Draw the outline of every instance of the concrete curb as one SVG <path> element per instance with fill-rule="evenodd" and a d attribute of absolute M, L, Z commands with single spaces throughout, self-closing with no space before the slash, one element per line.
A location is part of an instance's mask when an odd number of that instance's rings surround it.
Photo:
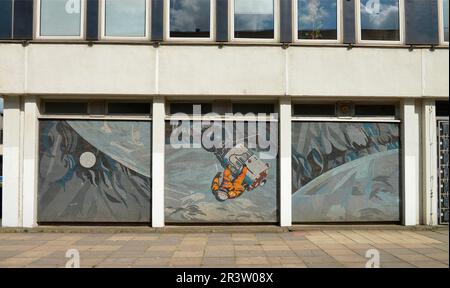
<path fill-rule="evenodd" d="M 449 226 L 426 226 L 422 225 L 418 226 L 382 225 L 297 225 L 289 227 L 284 227 L 263 225 L 261 226 L 169 226 L 162 228 L 155 228 L 144 226 L 54 226 L 41 226 L 34 228 L 16 228 L 0 227 L 0 233 L 105 233 L 170 233 L 282 233 L 302 231 L 317 231 L 326 230 L 330 231 L 337 230 L 392 230 L 415 231 L 429 231 L 448 230 Z"/>

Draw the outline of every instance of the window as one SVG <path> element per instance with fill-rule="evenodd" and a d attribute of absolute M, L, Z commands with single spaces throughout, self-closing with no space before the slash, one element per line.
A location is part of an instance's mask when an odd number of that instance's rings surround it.
<path fill-rule="evenodd" d="M 402 201 L 401 186 L 401 138 L 400 123 L 382 123 L 374 121 L 361 122 L 335 121 L 315 121 L 298 119 L 292 122 L 292 219 L 293 223 L 382 222 L 398 222 L 401 218 L 401 205 Z"/>
<path fill-rule="evenodd" d="M 112 103 L 108 103 L 108 113 L 110 114 L 135 115 L 149 115 L 151 112 L 151 104 L 149 103 L 129 103 L 116 102 Z"/>
<path fill-rule="evenodd" d="M 299 104 L 293 106 L 293 112 L 294 116 L 312 116 L 335 117 L 336 114 L 335 109 L 335 105 L 333 104 Z"/>
<path fill-rule="evenodd" d="M 444 117 L 448 118 L 449 116 L 449 102 L 447 101 L 436 101 L 436 116 L 439 117 Z"/>
<path fill-rule="evenodd" d="M 84 24 L 84 8 L 85 0 L 39 0 L 38 13 L 39 17 L 38 26 L 38 37 L 42 37 L 49 38 L 54 37 L 81 38 Z"/>
<path fill-rule="evenodd" d="M 403 7 L 402 9 L 403 0 L 360 0 L 359 11 L 359 39 L 361 42 L 368 41 L 380 41 L 397 43 L 401 43 L 401 34 Z"/>
<path fill-rule="evenodd" d="M 366 116 L 391 116 L 395 117 L 396 115 L 396 106 L 394 105 L 355 105 L 355 116 L 365 117 Z"/>
<path fill-rule="evenodd" d="M 13 1 L 9 0 L 8 1 L 2 0 L 0 0 L 0 39 L 10 39 L 12 36 L 12 19 L 13 5 Z"/>
<path fill-rule="evenodd" d="M 44 103 L 44 110 L 46 114 L 63 114 L 67 115 L 74 114 L 88 114 L 88 103 L 86 102 L 51 102 L 49 101 Z"/>
<path fill-rule="evenodd" d="M 104 27 L 102 36 L 106 38 L 148 38 L 148 27 L 149 4 L 148 0 L 129 0 L 125 1 L 121 0 L 106 0 L 102 2 L 103 4 L 103 21 Z"/>
<path fill-rule="evenodd" d="M 257 115 L 258 114 L 268 114 L 275 113 L 274 105 L 272 104 L 244 103 L 233 103 L 232 107 L 233 111 L 234 114 L 239 113 L 243 114 L 244 115 L 249 114 L 249 113 Z"/>
<path fill-rule="evenodd" d="M 168 11 L 169 15 L 169 30 L 169 38 L 197 38 L 210 40 L 212 36 L 213 15 L 212 15 L 214 0 L 169 0 L 169 7 Z"/>
<path fill-rule="evenodd" d="M 211 103 L 171 103 L 170 106 L 170 114 L 172 115 L 174 114 L 181 113 L 189 115 L 194 115 L 194 105 L 196 109 L 200 108 L 201 114 L 207 114 L 212 112 L 213 111 Z"/>
<path fill-rule="evenodd" d="M 277 31 L 277 22 L 275 19 L 275 15 L 278 8 L 277 5 L 277 1 L 271 0 L 235 0 L 231 2 L 232 4 L 232 23 L 233 39 L 262 39 L 275 40 Z"/>
<path fill-rule="evenodd" d="M 449 0 L 444 0 L 442 1 L 441 12 L 442 26 L 441 30 L 442 30 L 441 34 L 442 41 L 447 44 L 449 43 Z"/>
<path fill-rule="evenodd" d="M 315 41 L 327 41 L 336 42 L 339 40 L 340 26 L 340 0 L 296 0 L 294 10 L 297 14 L 296 22 L 297 26 L 296 33 L 297 40 L 306 41 L 310 40 Z"/>

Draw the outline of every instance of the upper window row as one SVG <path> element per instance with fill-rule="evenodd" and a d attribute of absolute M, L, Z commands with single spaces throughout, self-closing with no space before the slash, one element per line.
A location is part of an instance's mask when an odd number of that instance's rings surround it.
<path fill-rule="evenodd" d="M 326 42 L 337 43 L 341 42 L 343 21 L 342 0 L 293 0 L 294 37 L 295 41 L 312 42 Z M 231 40 L 251 40 L 278 41 L 279 35 L 279 0 L 230 0 L 230 15 L 229 24 Z M 216 0 L 165 0 L 165 38 L 169 40 L 186 39 L 207 40 L 214 41 L 215 10 Z M 404 13 L 403 0 L 357 0 L 356 11 L 357 34 L 359 42 L 381 41 L 395 43 L 402 43 L 403 39 Z M 150 0 L 100 0 L 101 35 L 102 39 L 122 39 L 126 38 L 145 39 L 150 37 Z M 83 38 L 86 6 L 86 0 L 37 0 L 37 38 Z M 441 37 L 443 42 L 449 42 L 449 14 L 448 0 L 440 0 L 440 9 Z"/>

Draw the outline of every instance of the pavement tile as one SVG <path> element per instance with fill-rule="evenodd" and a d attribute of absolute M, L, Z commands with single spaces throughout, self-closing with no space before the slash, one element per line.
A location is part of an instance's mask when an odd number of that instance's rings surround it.
<path fill-rule="evenodd" d="M 262 245 L 262 249 L 265 251 L 292 251 L 292 249 L 287 246 L 283 245 L 276 246 L 268 245 Z"/>
<path fill-rule="evenodd" d="M 142 257 L 150 258 L 154 257 L 158 257 L 169 258 L 173 256 L 174 252 L 172 251 L 148 251 L 144 252 Z"/>
<path fill-rule="evenodd" d="M 204 253 L 204 251 L 175 251 L 173 257 L 178 258 L 199 258 L 203 257 Z"/>
<path fill-rule="evenodd" d="M 261 257 L 236 257 L 236 264 L 239 265 L 269 265 L 269 263 L 266 257 L 265 257 L 259 256 Z"/>
<path fill-rule="evenodd" d="M 369 260 L 358 255 L 333 255 L 332 257 L 338 261 L 341 262 L 351 263 L 352 262 L 361 262 L 365 263 Z"/>
<path fill-rule="evenodd" d="M 21 258 L 16 257 L 12 258 L 9 258 L 2 261 L 0 261 L 0 266 L 3 267 L 23 267 L 39 259 L 40 258 Z"/>
<path fill-rule="evenodd" d="M 302 259 L 301 259 L 298 257 L 281 257 L 275 256 L 273 257 L 267 257 L 267 261 L 268 260 L 270 264 L 279 264 L 283 265 L 288 264 L 300 264 L 305 265 L 305 264 Z"/>
<path fill-rule="evenodd" d="M 166 246 L 160 245 L 162 246 L 152 246 L 147 249 L 147 251 L 175 251 L 177 248 L 177 246 Z"/>
<path fill-rule="evenodd" d="M 166 267 L 169 265 L 170 259 L 171 258 L 139 258 L 131 265 L 134 267 L 142 268 L 159 267 Z"/>
<path fill-rule="evenodd" d="M 449 254 L 447 253 L 424 253 L 424 255 L 426 255 L 428 257 L 441 262 L 445 262 L 448 263 L 449 259 Z"/>
<path fill-rule="evenodd" d="M 300 263 L 302 264 L 282 264 L 282 267 L 285 268 L 307 268 L 307 265 L 304 263 Z"/>
<path fill-rule="evenodd" d="M 308 263 L 306 264 L 308 268 L 342 268 L 344 267 L 343 264 L 336 262 L 317 262 L 313 263 Z"/>
<path fill-rule="evenodd" d="M 105 258 L 86 258 L 82 257 L 81 259 L 80 257 L 80 264 L 81 268 L 94 268 L 98 266 Z"/>
<path fill-rule="evenodd" d="M 89 251 L 115 251 L 121 248 L 123 246 L 111 245 L 95 245 L 97 246 L 93 246 Z"/>
<path fill-rule="evenodd" d="M 302 257 L 309 257 L 324 256 L 328 256 L 328 254 L 324 251 L 319 249 L 309 250 L 301 249 L 303 250 L 295 250 L 295 249 L 293 250 L 296 255 Z"/>
<path fill-rule="evenodd" d="M 359 254 L 352 250 L 348 249 L 324 249 L 325 253 L 326 253 L 332 256 L 343 255 L 348 255 L 346 256 L 355 255 L 359 255 Z"/>
<path fill-rule="evenodd" d="M 238 257 L 265 257 L 267 254 L 262 250 L 238 250 L 240 251 L 235 251 L 235 256 Z"/>
<path fill-rule="evenodd" d="M 235 251 L 233 250 L 229 250 L 211 249 L 207 249 L 205 253 L 204 257 L 209 258 L 216 258 L 227 257 L 227 258 L 236 256 L 235 255 Z"/>
<path fill-rule="evenodd" d="M 171 258 L 169 262 L 169 265 L 172 267 L 178 267 L 182 268 L 187 267 L 200 267 L 202 263 L 203 258 L 199 257 L 197 258 Z"/>
<path fill-rule="evenodd" d="M 415 261 L 422 261 L 427 262 L 432 261 L 434 260 L 424 255 L 418 254 L 401 254 L 395 256 L 404 261 L 410 262 Z"/>
<path fill-rule="evenodd" d="M 270 250 L 266 250 L 265 253 L 267 257 L 297 257 L 296 253 L 291 250 L 290 251 L 282 250 L 274 250 L 276 251 Z"/>
<path fill-rule="evenodd" d="M 303 256 L 299 257 L 309 266 L 309 264 L 316 263 L 333 263 L 337 262 L 333 257 L 327 256 Z"/>
<path fill-rule="evenodd" d="M 202 262 L 202 266 L 205 267 L 229 267 L 231 268 L 235 266 L 236 262 L 236 261 L 234 258 L 230 257 L 212 257 L 208 258 L 204 258 Z"/>
<path fill-rule="evenodd" d="M 415 268 L 415 266 L 409 263 L 405 262 L 381 262 L 380 265 L 381 268 Z"/>
<path fill-rule="evenodd" d="M 437 261 L 407 261 L 411 264 L 418 268 L 448 268 L 448 265 L 441 263 Z"/>

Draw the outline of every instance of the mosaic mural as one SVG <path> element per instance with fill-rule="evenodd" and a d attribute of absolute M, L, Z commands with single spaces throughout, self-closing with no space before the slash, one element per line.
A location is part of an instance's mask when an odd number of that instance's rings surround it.
<path fill-rule="evenodd" d="M 40 122 L 39 157 L 38 222 L 150 222 L 151 169 L 151 123 L 147 122 L 119 121 L 75 121 L 45 120 Z"/>
<path fill-rule="evenodd" d="M 375 222 L 400 221 L 400 144 L 399 125 L 394 123 L 357 123 L 295 122 L 293 126 L 293 221 L 298 222 L 359 222 L 366 221 Z"/>
<path fill-rule="evenodd" d="M 277 222 L 277 154 L 278 134 L 268 140 L 270 147 L 276 147 L 274 154 L 263 155 L 266 148 L 261 149 L 259 144 L 252 148 L 248 143 L 253 139 L 259 138 L 259 129 L 251 132 L 247 127 L 241 137 L 228 131 L 235 131 L 236 123 L 231 123 L 231 129 L 223 128 L 221 136 L 213 135 L 217 141 L 222 141 L 222 148 L 208 148 L 198 142 L 195 146 L 195 139 L 200 139 L 208 129 L 202 129 L 196 136 L 193 127 L 193 122 L 188 122 L 189 126 L 172 125 L 166 122 L 166 133 L 165 172 L 166 177 L 165 190 L 165 210 L 166 222 L 173 223 L 236 223 Z M 183 129 L 189 136 L 178 141 L 178 146 L 174 145 L 174 139 Z M 236 135 L 228 146 L 224 144 L 226 135 Z M 270 129 L 276 130 L 276 126 L 267 125 L 266 135 L 270 134 Z"/>

